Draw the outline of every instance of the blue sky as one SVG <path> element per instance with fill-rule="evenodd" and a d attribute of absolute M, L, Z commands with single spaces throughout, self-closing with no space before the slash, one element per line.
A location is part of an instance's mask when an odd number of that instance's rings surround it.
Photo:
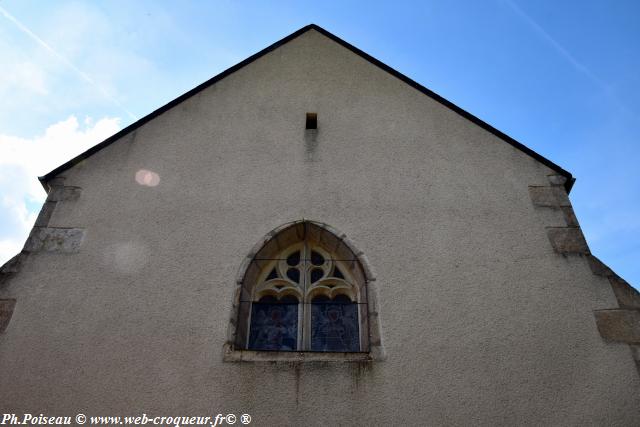
<path fill-rule="evenodd" d="M 46 195 L 35 178 L 218 73 L 307 24 L 316 23 L 396 69 L 511 136 L 574 174 L 577 180 L 570 197 L 592 251 L 635 287 L 640 287 L 640 178 L 637 164 L 640 133 L 640 1 L 527 1 L 521 0 L 386 2 L 283 2 L 225 1 L 166 2 L 154 1 L 0 1 L 0 227 L 0 264 L 19 251 Z"/>

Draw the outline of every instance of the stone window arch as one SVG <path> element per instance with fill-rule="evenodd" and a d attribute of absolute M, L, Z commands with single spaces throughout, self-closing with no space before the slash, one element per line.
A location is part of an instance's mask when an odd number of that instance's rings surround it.
<path fill-rule="evenodd" d="M 269 358 L 291 360 L 325 360 L 338 359 L 370 360 L 382 358 L 382 351 L 373 273 L 366 258 L 345 235 L 323 223 L 304 220 L 289 223 L 272 231 L 257 244 L 243 263 L 238 275 L 236 292 L 225 353 L 225 360 L 269 360 Z"/>

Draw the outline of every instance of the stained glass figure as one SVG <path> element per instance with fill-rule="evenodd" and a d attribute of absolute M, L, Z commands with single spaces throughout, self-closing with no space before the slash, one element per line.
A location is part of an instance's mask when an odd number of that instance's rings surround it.
<path fill-rule="evenodd" d="M 295 297 L 285 297 L 282 301 L 278 301 L 273 297 L 263 297 L 260 301 L 252 304 L 250 337 L 249 338 L 249 348 L 253 350 L 266 350 L 295 351 L 297 348 L 298 324 L 298 304 Z"/>
<path fill-rule="evenodd" d="M 353 352 L 360 351 L 359 344 L 359 333 L 357 304 L 351 302 L 349 298 L 345 296 L 338 296 L 333 300 L 329 300 L 325 295 L 314 299 L 311 305 L 311 351 Z"/>

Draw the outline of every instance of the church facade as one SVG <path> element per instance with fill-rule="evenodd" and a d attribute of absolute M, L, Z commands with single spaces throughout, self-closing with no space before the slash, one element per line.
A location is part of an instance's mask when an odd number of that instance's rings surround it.
<path fill-rule="evenodd" d="M 568 198 L 574 180 L 570 173 L 465 111 L 319 27 L 311 24 L 211 79 L 40 179 L 49 195 L 22 252 L 2 267 L 0 274 L 0 405 L 4 413 L 97 416 L 250 414 L 255 425 L 515 425 L 637 425 L 640 421 L 640 295 L 590 253 Z"/>

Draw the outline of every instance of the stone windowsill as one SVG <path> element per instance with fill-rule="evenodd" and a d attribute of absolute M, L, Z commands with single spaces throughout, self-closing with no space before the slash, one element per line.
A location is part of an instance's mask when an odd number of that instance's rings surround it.
<path fill-rule="evenodd" d="M 281 351 L 270 351 L 238 350 L 233 348 L 227 344 L 224 348 L 224 361 L 227 362 L 373 362 L 374 358 L 371 353 L 365 352 L 303 352 Z"/>

